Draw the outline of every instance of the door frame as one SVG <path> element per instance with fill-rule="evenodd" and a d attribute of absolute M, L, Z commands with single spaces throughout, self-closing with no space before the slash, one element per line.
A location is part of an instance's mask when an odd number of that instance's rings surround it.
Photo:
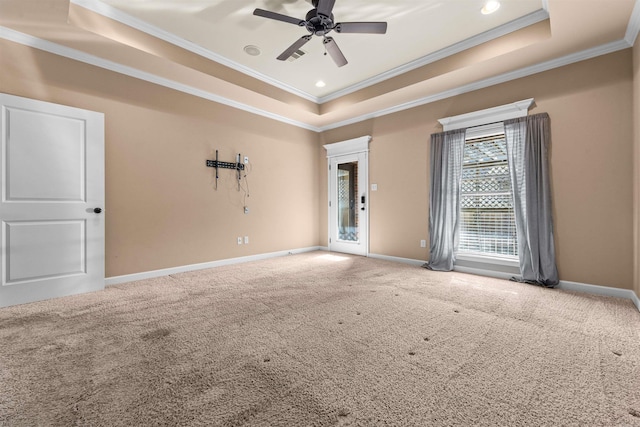
<path fill-rule="evenodd" d="M 371 136 L 366 135 L 361 137 L 335 143 L 323 145 L 327 152 L 327 169 L 328 173 L 327 180 L 328 220 L 327 225 L 328 241 L 328 247 L 329 251 L 333 251 L 353 253 L 357 255 L 365 256 L 369 255 L 369 186 L 369 163 L 368 158 Z M 362 174 L 364 183 L 363 188 L 357 196 L 358 200 L 362 194 L 365 198 L 364 209 L 364 215 L 359 212 L 360 224 L 360 241 L 359 250 L 351 252 L 342 248 L 336 250 L 336 243 L 332 239 L 332 228 L 331 224 L 332 220 L 332 174 L 337 172 L 331 170 L 332 161 L 336 161 L 340 157 L 348 158 L 351 157 L 358 160 L 358 175 Z M 363 206 L 359 202 L 358 206 Z"/>

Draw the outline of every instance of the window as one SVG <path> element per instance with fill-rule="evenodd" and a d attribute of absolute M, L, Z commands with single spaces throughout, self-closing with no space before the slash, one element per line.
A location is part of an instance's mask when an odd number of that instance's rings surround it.
<path fill-rule="evenodd" d="M 513 273 L 519 268 L 518 249 L 513 202 L 506 152 L 504 121 L 527 116 L 529 110 L 535 101 L 531 98 L 504 105 L 440 119 L 444 132 L 459 129 L 465 129 L 465 148 L 463 152 L 463 166 L 461 182 L 460 214 L 456 220 L 458 224 L 458 249 L 453 261 L 458 267 L 491 270 Z M 450 236 L 443 233 L 443 255 L 438 261 L 444 264 L 452 254 L 446 251 L 446 243 L 450 241 Z"/>
<path fill-rule="evenodd" d="M 461 187 L 461 200 L 459 246 L 458 253 L 464 254 L 515 259 L 518 254 L 515 219 L 504 132 L 502 128 L 500 133 L 484 136 L 467 135 L 464 151 Z"/>
<path fill-rule="evenodd" d="M 358 227 L 358 223 L 359 215 L 356 214 L 356 200 L 358 192 L 357 180 L 358 174 L 358 162 L 338 163 L 338 186 L 337 190 L 338 212 L 338 238 L 342 240 L 358 242 L 359 238 Z"/>

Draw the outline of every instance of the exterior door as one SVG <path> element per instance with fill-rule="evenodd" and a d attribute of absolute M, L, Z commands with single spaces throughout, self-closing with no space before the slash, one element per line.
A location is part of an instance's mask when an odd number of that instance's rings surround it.
<path fill-rule="evenodd" d="M 104 289 L 104 168 L 104 114 L 4 94 L 0 94 L 0 238 L 2 249 L 0 260 L 0 307 Z"/>
<path fill-rule="evenodd" d="M 329 157 L 330 189 L 329 205 L 330 214 L 329 227 L 330 231 L 329 242 L 329 250 L 365 256 L 368 256 L 368 209 L 367 152 Z"/>

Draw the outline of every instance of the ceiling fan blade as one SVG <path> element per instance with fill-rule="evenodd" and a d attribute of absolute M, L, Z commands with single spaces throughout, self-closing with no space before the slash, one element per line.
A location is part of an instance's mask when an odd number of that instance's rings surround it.
<path fill-rule="evenodd" d="M 339 68 L 347 64 L 348 62 L 332 37 L 326 37 L 323 42 L 327 51 L 334 61 Z"/>
<path fill-rule="evenodd" d="M 294 53 L 309 41 L 310 41 L 313 35 L 305 35 L 299 39 L 295 42 L 293 44 L 277 57 L 277 59 L 282 61 L 286 60 Z"/>
<path fill-rule="evenodd" d="M 327 17 L 331 17 L 331 14 L 335 4 L 335 0 L 318 0 L 317 11 L 318 14 Z"/>
<path fill-rule="evenodd" d="M 337 23 L 334 28 L 335 31 L 339 33 L 357 33 L 380 34 L 385 34 L 387 29 L 387 22 L 345 22 L 343 23 Z"/>
<path fill-rule="evenodd" d="M 305 24 L 305 21 L 300 19 L 277 13 L 257 8 L 253 11 L 253 15 L 259 16 L 279 21 L 290 23 L 295 25 L 302 26 Z"/>

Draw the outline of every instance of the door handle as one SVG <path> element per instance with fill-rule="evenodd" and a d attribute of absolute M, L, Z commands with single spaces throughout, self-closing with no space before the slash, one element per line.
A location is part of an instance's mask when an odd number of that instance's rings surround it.
<path fill-rule="evenodd" d="M 97 214 L 100 214 L 102 211 L 102 209 L 98 207 L 97 207 L 93 209 L 93 212 Z"/>

